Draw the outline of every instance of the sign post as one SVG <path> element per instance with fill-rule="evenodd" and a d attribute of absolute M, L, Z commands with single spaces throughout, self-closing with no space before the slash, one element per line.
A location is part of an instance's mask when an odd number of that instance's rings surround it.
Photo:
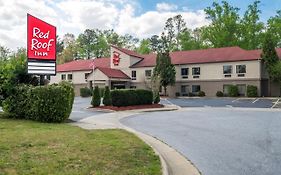
<path fill-rule="evenodd" d="M 39 75 L 41 77 L 45 75 L 56 75 L 56 27 L 45 22 L 29 14 L 27 14 L 27 46 L 28 68 L 28 74 L 32 74 Z"/>

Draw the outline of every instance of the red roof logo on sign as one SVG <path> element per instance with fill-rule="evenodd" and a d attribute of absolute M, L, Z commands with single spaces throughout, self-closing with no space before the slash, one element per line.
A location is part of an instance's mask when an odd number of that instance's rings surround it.
<path fill-rule="evenodd" d="M 119 53 L 115 51 L 113 53 L 113 62 L 114 66 L 118 66 L 120 61 L 120 53 Z"/>
<path fill-rule="evenodd" d="M 27 34 L 27 54 L 29 59 L 46 60 L 56 60 L 56 27 L 45 22 L 33 16 L 28 14 L 27 19 L 28 26 L 27 29 L 28 29 Z"/>

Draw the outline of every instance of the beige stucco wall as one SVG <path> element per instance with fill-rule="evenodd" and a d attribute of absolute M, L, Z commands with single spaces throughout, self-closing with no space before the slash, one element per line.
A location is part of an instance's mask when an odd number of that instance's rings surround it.
<path fill-rule="evenodd" d="M 66 76 L 66 80 L 69 81 L 70 81 L 74 84 L 84 84 L 88 82 L 85 79 L 85 73 L 89 73 L 92 71 L 75 71 L 71 72 L 57 72 L 56 76 L 51 76 L 50 84 L 51 82 L 51 84 L 56 83 L 58 83 L 63 80 L 61 80 L 61 75 L 65 74 Z M 72 80 L 67 80 L 68 76 L 67 76 L 68 74 L 72 74 Z"/>

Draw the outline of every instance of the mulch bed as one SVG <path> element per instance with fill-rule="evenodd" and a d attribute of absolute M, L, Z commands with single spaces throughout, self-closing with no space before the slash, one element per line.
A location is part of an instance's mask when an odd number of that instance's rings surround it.
<path fill-rule="evenodd" d="M 124 107 L 108 106 L 103 106 L 95 107 L 95 109 L 105 109 L 117 111 L 123 111 L 130 110 L 143 109 L 156 108 L 160 108 L 165 107 L 161 104 L 152 104 L 150 105 L 142 105 L 128 106 Z"/>

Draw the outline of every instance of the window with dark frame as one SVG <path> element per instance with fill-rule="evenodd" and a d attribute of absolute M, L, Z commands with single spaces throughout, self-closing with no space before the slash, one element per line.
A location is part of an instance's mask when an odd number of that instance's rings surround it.
<path fill-rule="evenodd" d="M 72 80 L 73 79 L 73 75 L 72 74 L 68 74 L 68 78 L 67 76 L 68 80 Z"/>
<path fill-rule="evenodd" d="M 196 93 L 200 91 L 201 89 L 200 85 L 192 85 L 192 93 Z"/>
<path fill-rule="evenodd" d="M 193 67 L 192 70 L 192 75 L 200 75 L 200 67 Z"/>
<path fill-rule="evenodd" d="M 181 74 L 182 78 L 188 78 L 189 69 L 187 68 L 181 68 Z"/>
<path fill-rule="evenodd" d="M 136 80 L 136 71 L 132 71 L 132 77 L 131 75 L 132 79 L 132 80 Z"/>
<path fill-rule="evenodd" d="M 241 74 L 246 73 L 246 65 L 236 65 L 236 73 L 237 73 Z"/>
<path fill-rule="evenodd" d="M 64 74 L 61 75 L 61 80 L 66 80 L 66 75 Z"/>
<path fill-rule="evenodd" d="M 145 76 L 147 77 L 151 77 L 151 72 L 153 71 L 149 70 L 145 70 Z"/>
<path fill-rule="evenodd" d="M 224 65 L 223 68 L 223 74 L 232 74 L 232 65 Z"/>

